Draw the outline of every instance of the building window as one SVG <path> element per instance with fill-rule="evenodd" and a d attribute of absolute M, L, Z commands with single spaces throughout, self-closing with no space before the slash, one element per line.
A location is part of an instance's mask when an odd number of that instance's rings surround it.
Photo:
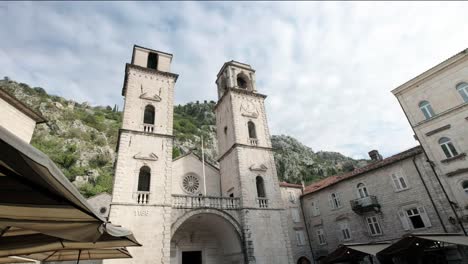
<path fill-rule="evenodd" d="M 158 59 L 158 54 L 156 53 L 149 53 L 148 56 L 147 64 L 147 68 L 156 69 L 157 69 Z"/>
<path fill-rule="evenodd" d="M 367 189 L 365 185 L 366 184 L 360 183 L 357 185 L 358 197 L 360 198 L 364 198 L 369 196 L 368 193 Z"/>
<path fill-rule="evenodd" d="M 200 187 L 200 182 L 198 177 L 194 175 L 189 174 L 184 177 L 182 181 L 182 185 L 185 191 L 189 193 L 194 194 L 198 192 Z"/>
<path fill-rule="evenodd" d="M 227 134 L 228 129 L 226 125 L 224 128 L 224 134 L 227 135 Z"/>
<path fill-rule="evenodd" d="M 155 119 L 155 110 L 154 106 L 150 105 L 148 105 L 145 107 L 144 114 L 144 121 L 143 119 L 144 124 L 149 124 L 154 125 Z"/>
<path fill-rule="evenodd" d="M 426 228 L 431 226 L 431 223 L 427 214 L 424 208 L 425 207 L 415 207 L 407 209 L 399 211 L 399 215 L 400 219 L 405 230 L 414 229 Z"/>
<path fill-rule="evenodd" d="M 316 231 L 316 232 L 318 239 L 319 244 L 322 245 L 326 244 L 326 241 L 323 229 L 319 229 L 317 230 Z"/>
<path fill-rule="evenodd" d="M 312 212 L 312 216 L 316 216 L 320 215 L 319 205 L 318 201 L 312 201 L 311 204 Z"/>
<path fill-rule="evenodd" d="M 150 188 L 151 169 L 147 166 L 142 166 L 139 172 L 138 185 L 138 191 L 140 191 L 149 192 Z"/>
<path fill-rule="evenodd" d="M 372 217 L 367 217 L 366 219 L 370 233 L 370 234 L 374 236 L 375 235 L 381 235 L 382 233 L 382 231 L 380 225 L 376 216 L 370 216 Z"/>
<path fill-rule="evenodd" d="M 394 173 L 391 175 L 393 184 L 395 189 L 395 191 L 399 191 L 403 190 L 408 189 L 408 185 L 405 179 L 402 175 Z"/>
<path fill-rule="evenodd" d="M 330 206 L 332 209 L 336 209 L 341 207 L 342 206 L 341 201 L 340 193 L 331 193 L 329 196 L 329 200 Z"/>
<path fill-rule="evenodd" d="M 465 193 L 466 194 L 468 195 L 468 180 L 466 180 L 462 182 L 462 186 L 463 190 Z"/>
<path fill-rule="evenodd" d="M 426 120 L 432 118 L 434 116 L 434 112 L 429 102 L 427 101 L 423 101 L 419 103 L 419 106 L 424 115 L 426 119 Z"/>
<path fill-rule="evenodd" d="M 255 124 L 251 121 L 249 121 L 248 124 L 248 128 L 249 138 L 254 139 L 256 139 L 257 138 Z"/>
<path fill-rule="evenodd" d="M 342 238 L 345 242 L 346 241 L 351 239 L 351 233 L 350 231 L 348 222 L 341 222 L 339 223 L 341 234 L 342 234 Z"/>
<path fill-rule="evenodd" d="M 298 246 L 302 246 L 305 245 L 305 239 L 304 232 L 301 230 L 297 230 L 296 232 L 295 230 L 297 243 Z"/>
<path fill-rule="evenodd" d="M 439 143 L 443 151 L 447 158 L 451 158 L 458 155 L 458 153 L 450 139 L 446 137 L 442 137 L 439 141 Z"/>
<path fill-rule="evenodd" d="M 261 176 L 257 176 L 256 179 L 257 195 L 260 198 L 264 198 L 266 197 L 265 193 L 264 184 L 263 178 Z"/>
<path fill-rule="evenodd" d="M 468 102 L 468 84 L 464 82 L 459 84 L 458 84 L 456 88 L 457 88 L 457 89 L 464 101 L 464 102 Z"/>
<path fill-rule="evenodd" d="M 300 222 L 300 216 L 298 208 L 291 208 L 291 213 L 293 222 L 298 223 Z"/>

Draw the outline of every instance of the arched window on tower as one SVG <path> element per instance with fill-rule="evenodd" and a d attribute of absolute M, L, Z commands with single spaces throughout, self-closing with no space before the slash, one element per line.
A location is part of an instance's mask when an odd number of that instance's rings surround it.
<path fill-rule="evenodd" d="M 150 105 L 148 105 L 145 107 L 144 116 L 144 121 L 143 119 L 144 124 L 147 124 L 154 125 L 155 119 L 155 110 L 154 106 Z"/>
<path fill-rule="evenodd" d="M 156 53 L 149 53 L 148 56 L 147 64 L 147 68 L 156 69 L 157 69 L 158 61 L 158 54 Z"/>
<path fill-rule="evenodd" d="M 257 194 L 258 198 L 264 198 L 266 197 L 265 193 L 264 184 L 263 178 L 261 176 L 257 176 L 256 178 L 256 182 Z"/>
<path fill-rule="evenodd" d="M 248 121 L 248 128 L 249 138 L 251 139 L 255 139 L 257 138 L 255 125 L 252 121 Z"/>
<path fill-rule="evenodd" d="M 248 76 L 244 73 L 243 74 L 242 72 L 238 74 L 236 79 L 237 83 L 237 87 L 243 89 L 251 90 L 250 87 L 250 80 Z"/>
<path fill-rule="evenodd" d="M 149 192 L 150 188 L 151 169 L 147 166 L 144 166 L 140 168 L 138 182 L 138 191 L 145 192 Z"/>
<path fill-rule="evenodd" d="M 463 98 L 464 102 L 468 102 L 468 84 L 464 82 L 461 83 L 456 86 L 456 87 L 462 98 Z"/>
<path fill-rule="evenodd" d="M 468 180 L 466 180 L 462 182 L 462 188 L 466 195 L 467 194 L 468 196 Z"/>

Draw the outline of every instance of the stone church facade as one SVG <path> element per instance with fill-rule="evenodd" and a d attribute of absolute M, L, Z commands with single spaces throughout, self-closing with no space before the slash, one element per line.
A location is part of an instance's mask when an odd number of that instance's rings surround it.
<path fill-rule="evenodd" d="M 122 127 L 119 133 L 118 152 L 109 220 L 133 231 L 143 247 L 130 249 L 134 259 L 128 260 L 108 260 L 104 262 L 159 263 L 181 264 L 186 263 L 297 263 L 310 263 L 310 249 L 305 234 L 301 209 L 299 205 L 300 186 L 280 184 L 277 177 L 264 103 L 266 96 L 258 92 L 255 82 L 255 71 L 249 65 L 233 61 L 225 63 L 217 75 L 218 101 L 215 107 L 219 158 L 219 167 L 202 161 L 192 152 L 172 160 L 173 134 L 173 109 L 175 85 L 178 75 L 171 72 L 172 54 L 135 46 L 133 50 L 132 61 L 126 65 L 122 94 L 125 98 Z M 294 224 L 289 223 L 292 211 L 295 218 Z"/>

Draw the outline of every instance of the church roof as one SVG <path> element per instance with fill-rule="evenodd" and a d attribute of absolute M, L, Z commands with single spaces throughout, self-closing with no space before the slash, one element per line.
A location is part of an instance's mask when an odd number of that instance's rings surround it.
<path fill-rule="evenodd" d="M 380 161 L 375 162 L 368 165 L 343 174 L 331 176 L 317 182 L 311 184 L 305 187 L 303 196 L 313 193 L 333 185 L 337 183 L 366 173 L 375 170 L 392 164 L 397 162 L 422 153 L 422 148 L 419 146 L 417 146 L 412 148 L 389 157 Z"/>
<path fill-rule="evenodd" d="M 191 151 L 190 151 L 186 153 L 177 157 L 178 158 L 173 159 L 173 162 L 188 156 L 191 155 L 195 156 L 198 160 L 199 159 L 201 163 L 203 161 L 201 157 L 195 153 Z M 215 165 L 206 159 L 205 158 L 205 163 L 207 164 L 214 169 L 219 171 L 219 170 L 218 166 Z"/>
<path fill-rule="evenodd" d="M 302 189 L 303 187 L 303 186 L 299 184 L 295 184 L 286 182 L 281 182 L 279 183 L 280 187 L 296 188 Z"/>

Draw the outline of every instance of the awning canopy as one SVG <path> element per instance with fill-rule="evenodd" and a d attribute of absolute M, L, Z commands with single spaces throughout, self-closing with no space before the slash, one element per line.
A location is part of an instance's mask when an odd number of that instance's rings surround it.
<path fill-rule="evenodd" d="M 99 242 L 111 240 L 116 244 L 120 241 L 119 247 L 123 246 L 140 245 L 129 230 L 109 223 L 97 214 L 77 190 L 46 155 L 12 134 L 0 125 L 0 244 L 0 250 L 13 250 L 15 245 L 21 250 L 25 250 L 25 246 L 14 241 L 23 241 L 23 244 L 31 243 L 31 248 L 37 247 L 40 243 L 50 245 L 50 239 L 72 242 Z M 24 240 L 27 236 L 32 240 Z"/>
<path fill-rule="evenodd" d="M 322 261 L 325 263 L 335 263 L 351 261 L 357 261 L 362 260 L 365 256 L 372 255 L 376 255 L 380 251 L 390 246 L 392 244 L 389 242 L 382 242 L 378 243 L 364 243 L 344 244 L 339 246 L 336 250 L 331 253 L 325 258 Z"/>
<path fill-rule="evenodd" d="M 0 258 L 0 264 L 15 263 L 35 263 L 35 261 L 23 259 L 21 258 L 6 257 L 4 258 Z"/>
<path fill-rule="evenodd" d="M 44 262 L 57 261 L 82 260 L 92 260 L 113 259 L 132 258 L 131 254 L 124 248 L 115 248 L 111 249 L 94 249 L 72 250 L 67 250 L 51 251 L 33 254 L 22 256 L 23 257 Z"/>
<path fill-rule="evenodd" d="M 442 243 L 445 243 L 468 246 L 468 237 L 458 233 L 438 233 L 416 234 L 417 233 L 407 235 L 390 246 L 383 250 L 378 253 L 379 256 L 384 256 L 399 255 L 409 253 L 421 252 L 427 248 L 439 248 L 443 246 Z"/>

